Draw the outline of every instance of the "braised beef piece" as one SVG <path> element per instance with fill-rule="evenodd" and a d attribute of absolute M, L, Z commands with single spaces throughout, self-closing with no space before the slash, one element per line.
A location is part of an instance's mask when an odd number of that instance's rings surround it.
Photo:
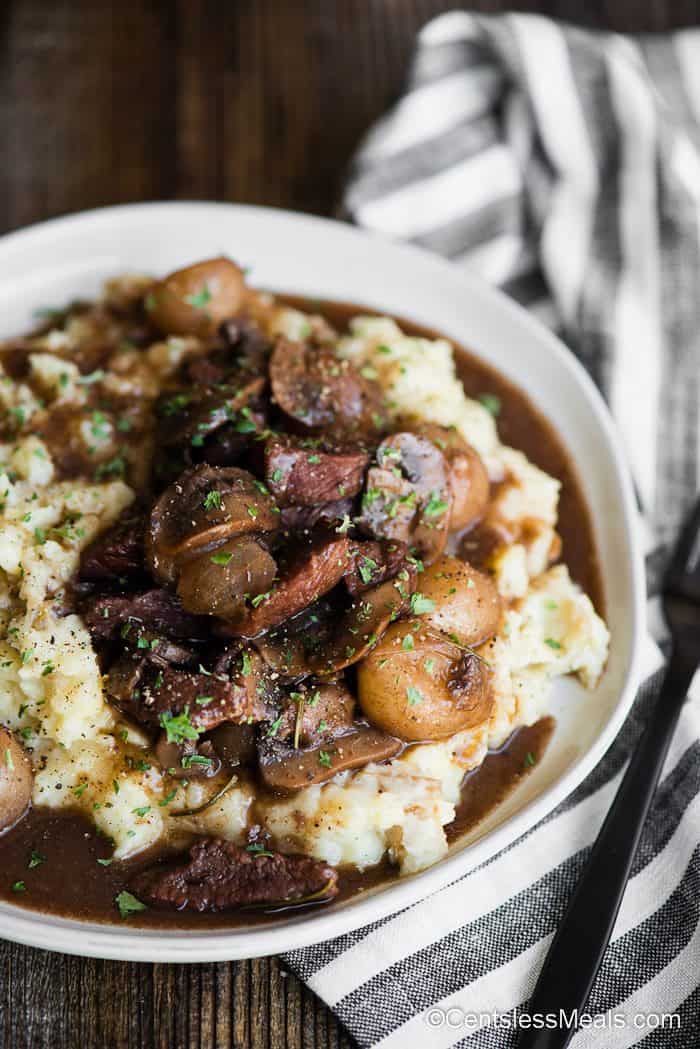
<path fill-rule="evenodd" d="M 355 543 L 353 560 L 350 570 L 345 577 L 345 583 L 351 595 L 359 594 L 397 575 L 402 569 L 415 564 L 415 558 L 409 560 L 410 556 L 406 543 L 394 540 L 385 541 L 359 541 Z"/>
<path fill-rule="evenodd" d="M 267 374 L 269 358 L 272 351 L 272 343 L 259 328 L 254 325 L 245 317 L 240 317 L 223 322 L 219 333 L 232 354 L 236 367 L 245 373 L 254 374 Z"/>
<path fill-rule="evenodd" d="M 147 658 L 135 656 L 122 656 L 107 674 L 106 687 L 109 696 L 126 713 L 147 725 L 167 727 L 163 721 L 186 713 L 189 724 L 199 733 L 207 731 L 225 722 L 246 723 L 264 720 L 275 710 L 265 689 L 265 683 L 256 673 L 238 674 L 230 678 L 210 673 L 195 672 L 170 666 L 156 667 Z M 173 730 L 177 736 L 177 726 Z"/>
<path fill-rule="evenodd" d="M 326 450 L 317 442 L 276 434 L 267 439 L 265 446 L 265 482 L 280 506 L 315 506 L 355 496 L 361 488 L 365 469 L 369 461 L 369 456 L 361 450 Z"/>
<path fill-rule="evenodd" d="M 188 861 L 176 866 L 158 865 L 140 873 L 134 878 L 131 887 L 138 898 L 150 905 L 202 912 L 227 910 L 258 904 L 272 905 L 334 898 L 338 891 L 337 873 L 331 866 L 307 857 L 272 853 L 258 846 L 243 848 L 221 839 L 203 839 L 191 847 Z"/>
<path fill-rule="evenodd" d="M 345 522 L 352 517 L 355 502 L 351 499 L 343 499 L 314 506 L 291 506 L 282 508 L 280 520 L 282 529 L 290 533 L 308 532 L 318 525 L 332 527 L 337 524 Z"/>
<path fill-rule="evenodd" d="M 179 392 L 163 395 L 156 404 L 156 413 L 159 419 L 158 437 L 164 446 L 186 444 L 195 449 L 203 446 L 205 441 L 220 427 L 232 423 L 237 432 L 243 436 L 253 433 L 265 426 L 265 414 L 261 396 L 266 385 L 266 379 L 260 376 L 247 380 L 242 386 L 229 384 L 190 388 Z"/>
<path fill-rule="evenodd" d="M 329 741 L 338 735 L 352 729 L 355 704 L 355 699 L 342 681 L 328 682 L 310 677 L 287 692 L 283 697 L 281 709 L 275 724 L 274 739 L 302 748 Z"/>
<path fill-rule="evenodd" d="M 160 638 L 176 640 L 205 641 L 209 635 L 210 629 L 206 619 L 187 613 L 176 596 L 163 589 L 152 589 L 142 592 L 124 595 L 109 593 L 88 597 L 84 603 L 81 612 L 94 641 L 110 641 L 120 638 L 134 640 L 147 634 Z"/>
<path fill-rule="evenodd" d="M 333 434 L 360 439 L 364 437 L 371 439 L 386 426 L 382 389 L 374 380 L 364 377 L 352 362 L 338 358 L 330 348 L 295 342 L 280 337 L 270 358 L 269 371 L 273 399 L 282 411 L 299 426 L 309 430 L 332 429 Z"/>
<path fill-rule="evenodd" d="M 92 582 L 115 582 L 120 579 L 144 573 L 144 542 L 145 520 L 142 516 L 135 517 L 130 516 L 118 522 L 91 542 L 81 554 L 79 573 L 80 580 Z"/>
<path fill-rule="evenodd" d="M 231 636 L 253 637 L 278 625 L 306 608 L 337 585 L 348 570 L 351 562 L 352 543 L 344 536 L 321 534 L 311 536 L 306 540 L 298 543 L 278 557 L 280 577 L 265 597 L 256 602 L 245 619 L 229 624 Z"/>

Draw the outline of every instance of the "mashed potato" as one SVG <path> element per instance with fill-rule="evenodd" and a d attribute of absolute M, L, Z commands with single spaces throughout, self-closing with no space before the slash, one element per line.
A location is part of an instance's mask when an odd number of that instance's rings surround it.
<path fill-rule="evenodd" d="M 479 651 L 494 669 L 496 708 L 487 722 L 442 742 L 409 747 L 394 761 L 340 774 L 327 783 L 279 800 L 257 800 L 251 787 L 233 778 L 207 807 L 207 782 L 177 783 L 150 760 L 150 741 L 137 726 L 127 724 L 106 700 L 95 651 L 80 617 L 62 612 L 62 591 L 77 569 L 82 549 L 129 505 L 135 495 L 123 481 L 60 481 L 46 446 L 25 426 L 42 406 L 33 390 L 40 390 L 46 403 L 82 405 L 86 397 L 78 368 L 61 354 L 93 335 L 90 319 L 73 318 L 62 332 L 50 332 L 37 339 L 30 361 L 32 388 L 0 372 L 0 405 L 24 423 L 25 435 L 0 449 L 0 721 L 19 733 L 31 753 L 36 772 L 33 802 L 53 808 L 80 808 L 114 844 L 116 858 L 124 858 L 160 842 L 185 842 L 192 834 L 212 834 L 240 841 L 253 821 L 262 822 L 279 848 L 306 853 L 332 863 L 369 867 L 388 853 L 405 875 L 439 860 L 447 848 L 444 827 L 453 819 L 464 772 L 479 765 L 490 748 L 500 746 L 515 728 L 532 723 L 546 713 L 553 678 L 576 673 L 586 687 L 594 687 L 607 660 L 608 631 L 587 597 L 571 580 L 565 566 L 549 567 L 558 542 L 556 530 L 559 483 L 499 441 L 495 418 L 483 405 L 464 396 L 448 341 L 405 336 L 394 321 L 383 317 L 355 317 L 348 335 L 337 340 L 325 321 L 286 307 L 264 313 L 270 330 L 301 338 L 311 331 L 380 380 L 386 390 L 392 416 L 452 425 L 479 451 L 498 490 L 489 512 L 489 522 L 514 538 L 494 551 L 490 566 L 507 607 L 498 634 Z M 185 355 L 197 352 L 197 339 L 170 338 L 143 351 L 124 350 L 122 373 L 117 365 L 101 379 L 108 391 L 152 398 Z M 85 442 L 102 442 L 109 453 L 116 437 L 109 419 L 98 433 L 85 429 Z M 109 287 L 110 298 L 144 291 L 142 278 Z"/>

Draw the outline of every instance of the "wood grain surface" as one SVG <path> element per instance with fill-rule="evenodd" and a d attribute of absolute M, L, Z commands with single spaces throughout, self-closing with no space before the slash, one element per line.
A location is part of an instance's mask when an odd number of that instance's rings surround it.
<path fill-rule="evenodd" d="M 180 198 L 211 198 L 269 204 L 322 213 L 332 213 L 346 164 L 362 132 L 398 93 L 416 29 L 434 14 L 459 6 L 481 11 L 527 10 L 621 31 L 652 31 L 700 23 L 700 0 L 556 0 L 508 4 L 490 0 L 459 5 L 448 0 L 47 0 L 2 0 L 0 7 L 0 232 L 70 211 L 128 201 Z M 274 960 L 192 966 L 111 963 L 54 955 L 0 941 L 0 1048 L 7 1049 L 321 1049 L 353 1045 L 330 1013 Z"/>

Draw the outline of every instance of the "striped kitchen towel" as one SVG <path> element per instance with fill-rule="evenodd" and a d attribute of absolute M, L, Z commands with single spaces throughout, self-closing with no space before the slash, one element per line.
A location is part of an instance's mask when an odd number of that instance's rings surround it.
<path fill-rule="evenodd" d="M 419 36 L 405 92 L 393 109 L 367 134 L 354 163 L 344 198 L 344 214 L 359 225 L 430 248 L 504 289 L 557 329 L 600 385 L 622 434 L 647 522 L 652 613 L 659 557 L 698 489 L 700 378 L 700 31 L 634 39 L 588 32 L 535 16 L 481 17 L 455 11 L 428 24 Z M 647 681 L 620 736 L 596 770 L 554 813 L 502 853 L 447 888 L 397 915 L 324 944 L 291 953 L 284 959 L 336 1012 L 361 1046 L 505 1048 L 516 1043 L 507 1018 L 525 1007 L 541 963 L 645 720 L 658 676 Z M 629 1045 L 700 1047 L 700 696 L 697 689 L 681 719 L 604 963 L 588 1004 L 597 1022 L 575 1034 L 574 1049 L 620 1049 Z M 502 1016 L 498 1023 L 466 1017 L 495 1010 Z"/>

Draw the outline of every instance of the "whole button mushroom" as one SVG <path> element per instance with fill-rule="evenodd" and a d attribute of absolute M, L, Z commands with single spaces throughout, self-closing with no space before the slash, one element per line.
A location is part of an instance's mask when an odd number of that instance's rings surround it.
<path fill-rule="evenodd" d="M 8 729 L 0 726 L 0 833 L 8 829 L 20 820 L 30 805 L 33 787 L 33 770 L 26 751 Z"/>
<path fill-rule="evenodd" d="M 146 310 L 151 321 L 163 334 L 206 336 L 214 334 L 220 325 L 240 312 L 245 300 L 246 290 L 243 270 L 227 257 L 219 257 L 200 262 L 173 272 L 154 285 L 144 299 Z"/>
<path fill-rule="evenodd" d="M 488 473 L 480 456 L 455 428 L 444 427 L 435 423 L 423 423 L 418 432 L 429 439 L 442 451 L 448 466 L 448 474 L 452 497 L 449 522 L 450 531 L 462 530 L 472 525 L 483 517 L 488 505 L 490 496 L 490 483 Z"/>

